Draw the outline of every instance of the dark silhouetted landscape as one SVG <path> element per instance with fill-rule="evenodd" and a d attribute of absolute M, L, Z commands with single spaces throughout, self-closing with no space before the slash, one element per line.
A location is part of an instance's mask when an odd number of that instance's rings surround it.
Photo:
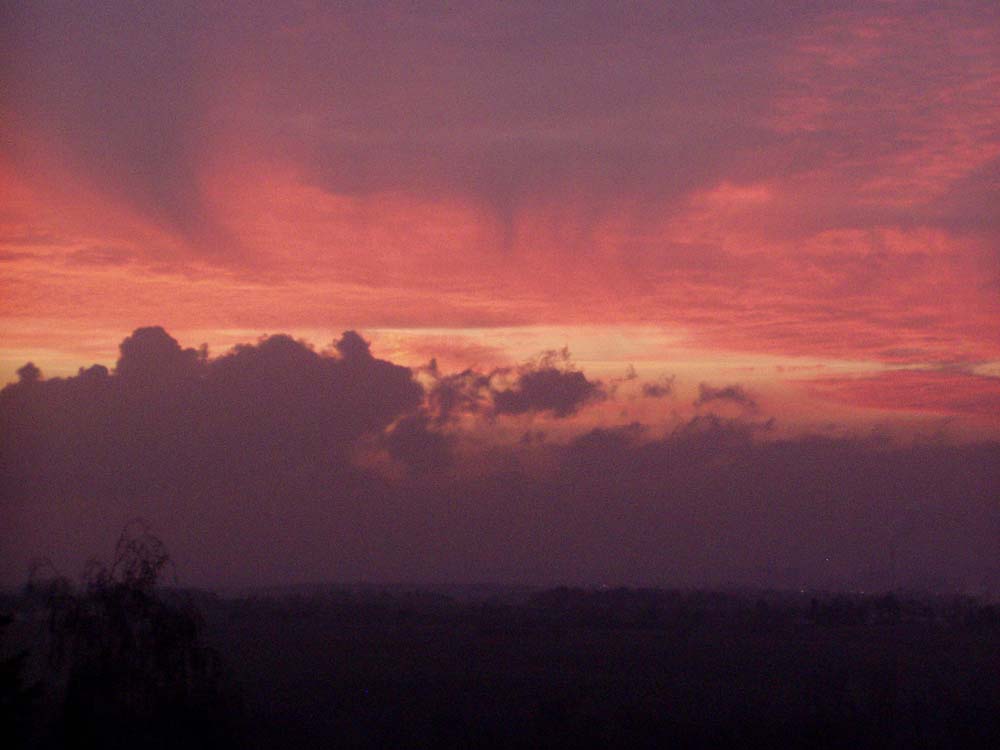
<path fill-rule="evenodd" d="M 669 589 L 467 586 L 298 586 L 219 593 L 151 588 L 156 569 L 100 571 L 86 590 L 73 594 L 64 582 L 38 580 L 21 593 L 4 596 L 3 714 L 6 733 L 25 747 L 357 747 L 826 747 L 995 747 L 1000 738 L 1000 607 L 962 596 L 872 595 L 803 591 L 709 591 Z"/>

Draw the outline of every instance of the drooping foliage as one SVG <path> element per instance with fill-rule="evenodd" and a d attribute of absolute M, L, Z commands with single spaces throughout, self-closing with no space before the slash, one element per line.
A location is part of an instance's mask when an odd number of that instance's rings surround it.
<path fill-rule="evenodd" d="M 159 586 L 171 563 L 163 543 L 141 524 L 132 523 L 121 533 L 111 564 L 91 561 L 78 587 L 61 578 L 44 582 L 49 608 L 49 662 L 54 683 L 55 701 L 52 742 L 72 741 L 74 745 L 116 747 L 140 743 L 147 747 L 217 747 L 224 744 L 220 663 L 214 651 L 203 643 L 201 614 L 186 594 Z"/>

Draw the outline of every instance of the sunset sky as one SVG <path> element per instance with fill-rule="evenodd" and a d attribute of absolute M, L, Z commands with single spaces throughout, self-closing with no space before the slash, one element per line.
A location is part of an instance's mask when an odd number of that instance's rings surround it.
<path fill-rule="evenodd" d="M 996 2 L 540 3 L 2 3 L 0 34 L 0 381 L 10 383 L 28 360 L 49 380 L 101 363 L 115 376 L 120 344 L 138 328 L 160 326 L 184 349 L 207 344 L 210 359 L 281 332 L 331 353 L 346 331 L 357 331 L 378 359 L 409 367 L 426 403 L 401 407 L 357 433 L 390 430 L 416 407 L 425 427 L 467 457 L 485 444 L 511 446 L 536 433 L 563 447 L 593 429 L 622 430 L 635 423 L 656 440 L 701 416 L 754 427 L 757 440 L 889 438 L 964 446 L 1000 439 L 1000 6 Z M 492 379 L 473 388 L 486 406 L 455 419 L 439 419 L 428 394 L 467 368 Z M 520 406 L 552 371 L 566 378 L 557 387 L 597 384 L 566 408 Z M 391 450 L 383 447 L 354 462 L 393 474 Z"/>

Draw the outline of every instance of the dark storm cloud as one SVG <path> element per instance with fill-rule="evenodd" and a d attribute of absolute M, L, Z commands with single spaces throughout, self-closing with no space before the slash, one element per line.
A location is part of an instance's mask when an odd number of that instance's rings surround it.
<path fill-rule="evenodd" d="M 469 370 L 447 375 L 440 374 L 433 360 L 427 373 L 435 380 L 428 394 L 428 407 L 438 422 L 445 422 L 461 414 L 481 414 L 492 416 L 547 412 L 557 418 L 566 418 L 573 415 L 586 405 L 609 397 L 609 390 L 599 381 L 591 381 L 581 372 L 572 367 L 568 350 L 544 352 L 536 361 L 526 363 L 516 368 L 497 368 L 487 373 Z"/>
<path fill-rule="evenodd" d="M 561 370 L 554 367 L 543 367 L 538 369 L 521 372 L 511 388 L 493 392 L 494 409 L 497 414 L 521 414 L 532 412 L 550 411 L 556 418 L 565 418 L 575 413 L 586 403 L 603 399 L 606 395 L 600 383 L 588 380 L 582 372 L 571 370 Z"/>
<path fill-rule="evenodd" d="M 579 520 L 566 525 L 601 541 L 575 545 L 582 565 L 613 571 L 612 581 L 628 577 L 626 571 L 652 570 L 693 582 L 706 575 L 736 582 L 864 587 L 903 585 L 919 587 L 1000 585 L 1000 555 L 994 542 L 1000 527 L 995 491 L 1000 475 L 1000 452 L 997 445 L 948 446 L 937 444 L 894 446 L 874 438 L 829 439 L 809 437 L 772 441 L 755 440 L 760 428 L 743 422 L 700 416 L 659 440 L 643 440 L 638 427 L 595 431 L 569 445 L 555 483 L 554 496 L 572 496 Z"/>
<path fill-rule="evenodd" d="M 110 544 L 130 517 L 144 516 L 170 545 L 185 583 L 226 584 L 313 580 L 493 581 L 713 585 L 909 587 L 999 591 L 1000 447 L 995 443 L 956 445 L 935 442 L 900 445 L 876 437 L 775 439 L 770 423 L 703 414 L 673 426 L 632 424 L 594 429 L 564 442 L 533 437 L 505 445 L 490 441 L 490 392 L 475 433 L 445 432 L 411 371 L 374 357 L 362 337 L 347 332 L 328 355 L 286 336 L 271 336 L 216 358 L 181 346 L 160 328 L 140 328 L 124 341 L 116 370 L 95 366 L 71 378 L 44 380 L 36 368 L 21 368 L 21 381 L 0 391 L 3 582 L 19 584 L 30 559 L 45 554 L 67 573 Z M 556 416 L 593 390 L 564 368 L 551 384 L 552 357 L 507 373 L 511 392 Z M 358 451 L 381 451 L 409 470 L 384 472 L 385 462 L 367 461 Z M 479 392 L 500 386 L 465 377 Z"/>
<path fill-rule="evenodd" d="M 439 422 L 446 422 L 461 414 L 478 414 L 488 407 L 487 395 L 489 391 L 490 375 L 481 373 L 468 369 L 458 373 L 444 375 L 437 372 L 436 362 L 432 362 L 432 368 L 430 372 L 434 378 L 434 383 L 428 394 L 428 402 L 429 408 Z"/>
<path fill-rule="evenodd" d="M 493 468 L 469 479 L 432 474 L 399 489 L 409 500 L 417 517 L 408 543 L 433 551 L 410 576 L 446 580 L 465 578 L 542 583 L 692 585 L 804 586 L 874 590 L 901 587 L 930 590 L 1000 591 L 1000 554 L 995 543 L 1000 523 L 994 488 L 1000 476 L 1000 447 L 994 443 L 960 446 L 936 444 L 895 445 L 875 437 L 762 440 L 766 425 L 701 415 L 656 439 L 640 424 L 595 429 L 561 446 L 523 441 L 518 448 L 533 459 L 522 464 L 505 453 L 477 459 Z"/>
<path fill-rule="evenodd" d="M 414 472 L 421 473 L 444 469 L 450 466 L 453 460 L 453 448 L 456 438 L 433 429 L 430 417 L 425 414 L 415 414 L 402 418 L 386 436 L 384 441 L 388 454 L 393 458 L 401 462 Z"/>
<path fill-rule="evenodd" d="M 135 330 L 132 335 L 123 340 L 119 347 L 120 355 L 115 368 L 115 373 L 122 383 L 132 387 L 161 386 L 185 379 L 192 379 L 200 375 L 205 363 L 200 360 L 198 352 L 192 348 L 182 348 L 162 327 L 144 327 Z"/>
<path fill-rule="evenodd" d="M 365 342 L 354 332 L 346 332 L 336 346 L 340 356 L 319 355 L 307 345 L 280 334 L 251 345 L 240 345 L 224 356 L 209 360 L 206 352 L 182 347 L 160 327 L 139 328 L 121 343 L 120 356 L 113 373 L 98 365 L 66 379 L 43 380 L 22 368 L 21 381 L 2 390 L 4 453 L 12 467 L 45 466 L 54 478 L 69 467 L 87 467 L 112 482 L 122 479 L 138 489 L 174 473 L 212 474 L 216 468 L 237 473 L 267 471 L 276 461 L 332 471 L 344 469 L 346 454 L 362 435 L 380 432 L 400 416 L 417 408 L 424 398 L 421 386 L 413 380 L 410 370 L 372 357 Z"/>
<path fill-rule="evenodd" d="M 289 523 L 300 533 L 308 513 L 324 519 L 345 497 L 359 503 L 372 489 L 352 460 L 352 453 L 363 437 L 379 437 L 390 424 L 421 407 L 424 394 L 410 370 L 372 356 L 364 339 L 349 331 L 335 344 L 336 354 L 319 354 L 306 344 L 282 335 L 268 337 L 215 358 L 180 345 L 160 327 L 140 328 L 122 342 L 114 373 L 98 365 L 69 378 L 42 380 L 36 370 L 22 368 L 21 381 L 0 391 L 0 449 L 6 530 L 32 528 L 40 534 L 65 539 L 79 535 L 83 548 L 96 549 L 94 538 L 129 519 L 122 516 L 145 515 L 198 544 L 234 550 L 232 544 L 254 544 L 254 529 Z M 411 457 L 414 448 L 403 440 L 405 424 L 390 442 L 391 450 L 407 460 L 427 463 L 427 448 Z M 21 547 L 25 554 L 42 554 L 38 548 Z"/>

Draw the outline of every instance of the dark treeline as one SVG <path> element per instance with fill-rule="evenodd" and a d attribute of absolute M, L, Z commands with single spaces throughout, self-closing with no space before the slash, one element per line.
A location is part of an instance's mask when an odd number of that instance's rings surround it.
<path fill-rule="evenodd" d="M 315 587 L 220 597 L 209 593 L 161 591 L 161 601 L 198 606 L 197 649 L 218 659 L 210 693 L 204 691 L 209 673 L 191 673 L 204 692 L 168 701 L 160 678 L 156 693 L 130 687 L 126 707 L 116 704 L 108 684 L 92 687 L 89 703 L 117 722 L 101 735 L 103 747 L 109 738 L 141 736 L 149 746 L 238 746 L 238 747 L 571 747 L 737 746 L 763 743 L 781 747 L 993 747 L 1000 738 L 1000 607 L 970 597 L 819 592 L 553 588 Z M 4 598 L 3 607 L 12 617 L 6 650 L 28 649 L 17 670 L 6 670 L 5 707 L 16 699 L 23 738 L 65 740 L 66 722 L 84 721 L 72 712 L 51 723 L 53 694 L 66 688 L 55 682 L 51 665 L 30 652 L 40 647 L 28 637 L 49 621 L 51 600 L 40 597 L 40 588 Z M 8 677 L 20 671 L 19 694 Z"/>

